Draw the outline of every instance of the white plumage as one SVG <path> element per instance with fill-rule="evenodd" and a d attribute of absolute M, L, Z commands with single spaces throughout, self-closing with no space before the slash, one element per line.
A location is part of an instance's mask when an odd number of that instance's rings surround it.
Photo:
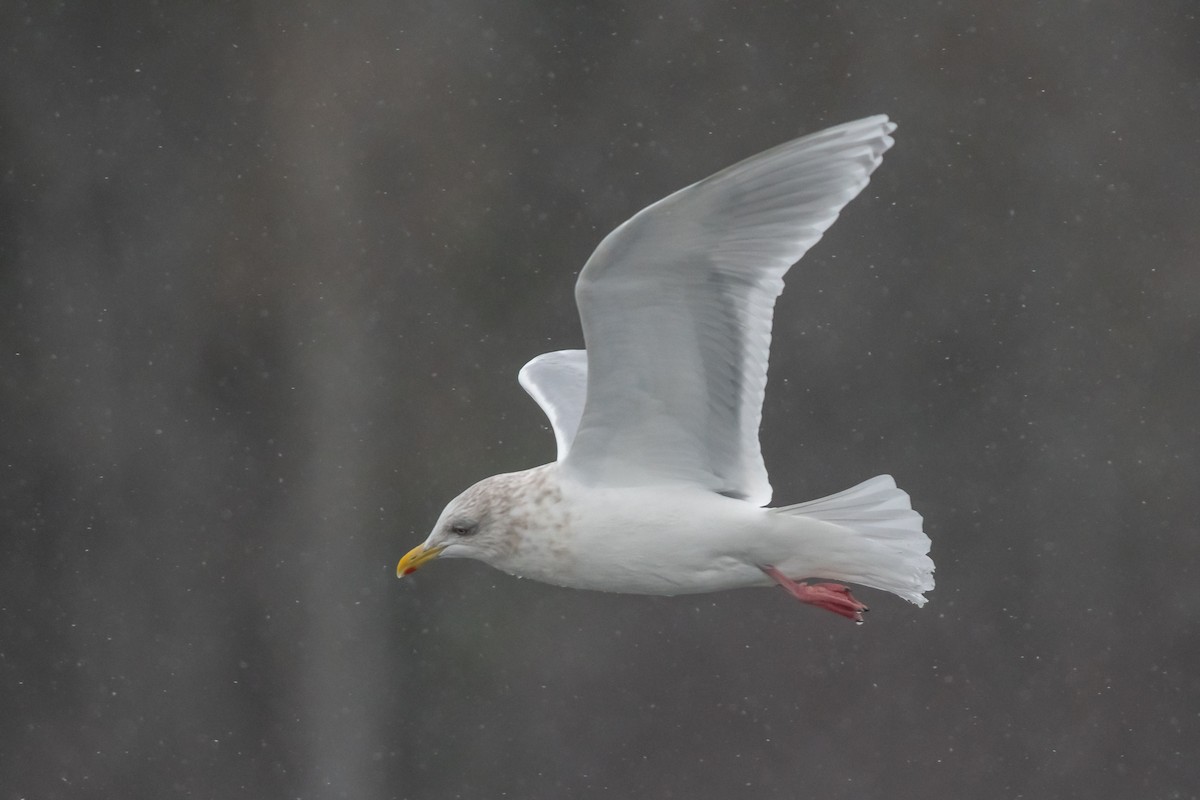
<path fill-rule="evenodd" d="M 475 557 L 512 573 L 571 587 L 642 593 L 673 594 L 777 583 L 798 598 L 860 621 L 863 607 L 841 585 L 796 583 L 802 577 L 849 581 L 892 592 L 920 605 L 933 582 L 928 540 L 906 494 L 884 475 L 830 497 L 777 509 L 763 509 L 773 494 L 758 444 L 773 312 L 786 272 L 836 219 L 842 207 L 862 190 L 887 149 L 895 126 L 883 115 L 838 126 L 776 147 L 668 196 L 635 215 L 601 241 L 579 277 L 576 293 L 587 349 L 552 352 L 535 358 L 520 371 L 519 381 L 549 416 L 558 446 L 556 463 L 480 481 L 449 504 L 428 540 L 403 558 L 397 572 L 406 574 L 437 555 Z"/>

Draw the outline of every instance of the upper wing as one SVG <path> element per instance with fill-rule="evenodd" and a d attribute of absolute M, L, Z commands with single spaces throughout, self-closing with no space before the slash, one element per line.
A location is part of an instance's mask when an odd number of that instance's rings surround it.
<path fill-rule="evenodd" d="M 565 463 L 581 480 L 611 485 L 688 482 L 765 506 L 772 493 L 758 442 L 774 304 L 783 286 L 783 275 L 821 236 L 848 202 L 859 193 L 891 144 L 894 125 L 881 115 L 834 127 L 776 147 L 679 191 L 646 208 L 607 236 L 588 260 L 575 288 L 583 327 L 590 375 L 583 417 Z"/>
<path fill-rule="evenodd" d="M 583 350 L 562 350 L 548 353 L 535 357 L 520 370 L 518 377 L 520 384 L 545 412 L 550 421 L 557 442 L 557 461 L 563 461 L 566 457 L 576 433 L 583 412 L 587 383 L 587 353 Z"/>

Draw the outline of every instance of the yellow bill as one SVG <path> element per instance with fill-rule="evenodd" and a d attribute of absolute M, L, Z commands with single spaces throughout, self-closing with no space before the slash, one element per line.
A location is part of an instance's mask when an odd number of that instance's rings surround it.
<path fill-rule="evenodd" d="M 425 544 L 421 544 L 406 554 L 399 562 L 397 568 L 397 577 L 401 578 L 415 571 L 428 562 L 438 557 L 445 548 L 444 546 L 436 546 L 428 549 Z"/>

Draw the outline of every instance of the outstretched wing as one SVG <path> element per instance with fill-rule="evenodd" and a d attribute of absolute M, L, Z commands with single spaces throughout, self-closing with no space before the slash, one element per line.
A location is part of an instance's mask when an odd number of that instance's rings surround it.
<path fill-rule="evenodd" d="M 566 458 L 560 433 L 560 459 L 580 479 L 597 484 L 618 485 L 689 482 L 763 506 L 772 495 L 758 440 L 774 304 L 783 287 L 783 276 L 836 219 L 841 209 L 867 185 L 869 176 L 893 142 L 894 125 L 881 115 L 830 128 L 766 151 L 673 194 L 638 213 L 606 237 L 587 262 L 575 289 L 587 347 L 586 405 Z"/>
<path fill-rule="evenodd" d="M 548 353 L 535 357 L 520 370 L 518 377 L 520 384 L 538 404 L 549 418 L 557 442 L 557 460 L 561 462 L 566 458 L 579 425 L 584 406 L 587 386 L 587 354 L 585 350 L 562 350 Z"/>

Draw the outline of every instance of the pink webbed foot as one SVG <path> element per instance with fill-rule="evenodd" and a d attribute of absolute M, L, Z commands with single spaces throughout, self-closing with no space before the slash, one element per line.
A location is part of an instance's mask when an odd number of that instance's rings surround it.
<path fill-rule="evenodd" d="M 820 607 L 852 620 L 858 624 L 863 624 L 863 613 L 869 610 L 867 606 L 854 598 L 848 587 L 833 583 L 806 584 L 794 581 L 772 566 L 760 566 L 762 571 L 788 593 L 802 602 Z"/>

